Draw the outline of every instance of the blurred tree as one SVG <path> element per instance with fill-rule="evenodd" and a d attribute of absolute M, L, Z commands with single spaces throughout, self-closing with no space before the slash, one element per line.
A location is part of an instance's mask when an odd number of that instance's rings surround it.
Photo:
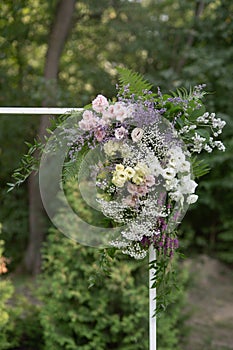
<path fill-rule="evenodd" d="M 42 104 L 45 107 L 56 105 L 57 97 L 56 89 L 60 58 L 68 36 L 71 27 L 73 15 L 75 7 L 75 0 L 60 0 L 57 5 L 53 23 L 51 29 L 45 63 L 44 76 L 47 88 L 46 91 L 46 96 Z M 47 227 L 45 223 L 45 217 L 43 205 L 40 195 L 38 180 L 38 177 L 33 172 L 29 178 L 29 223 L 30 231 L 28 248 L 27 248 L 25 256 L 25 264 L 27 271 L 36 274 L 40 271 L 41 261 L 41 256 L 40 251 L 41 247 Z M 44 114 L 41 118 L 37 137 L 43 141 L 46 134 L 46 129 L 50 126 L 49 116 Z"/>
<path fill-rule="evenodd" d="M 206 100 L 211 111 L 221 112 L 230 125 L 223 136 L 228 146 L 226 154 L 215 161 L 215 154 L 208 156 L 214 167 L 210 177 L 206 178 L 209 188 L 207 192 L 207 185 L 200 186 L 200 198 L 206 198 L 200 210 L 198 205 L 186 219 L 194 229 L 197 243 L 203 237 L 208 247 L 210 238 L 216 251 L 221 238 L 221 251 L 230 247 L 223 239 L 227 229 L 227 240 L 233 229 L 230 218 L 230 206 L 223 202 L 221 211 L 219 205 L 219 196 L 223 195 L 230 199 L 230 188 L 232 169 L 230 165 L 232 150 L 232 129 L 231 125 L 233 105 L 230 95 L 233 85 L 231 77 L 233 57 L 233 21 L 232 17 L 233 5 L 231 0 L 210 0 L 167 0 L 159 1 L 145 0 L 139 1 L 79 0 L 75 6 L 73 29 L 60 58 L 60 65 L 56 89 L 46 87 L 49 81 L 44 79 L 44 70 L 49 28 L 52 22 L 58 1 L 43 2 L 38 0 L 12 2 L 8 0 L 0 3 L 0 12 L 1 16 L 0 27 L 1 62 L 0 67 L 0 105 L 40 105 L 46 96 L 54 97 L 48 91 L 55 92 L 58 105 L 82 106 L 88 103 L 98 93 L 102 93 L 109 97 L 115 95 L 114 85 L 117 81 L 117 66 L 125 66 L 143 74 L 156 86 L 166 90 L 203 83 L 207 83 L 207 90 L 213 92 Z M 6 135 L 1 129 L 1 155 L 6 163 L 11 163 L 11 169 L 17 166 L 17 156 L 14 163 L 11 159 L 12 149 L 9 144 L 10 134 Z M 22 129 L 21 125 L 27 121 L 18 117 L 11 122 L 8 116 L 8 131 L 12 129 L 12 138 L 16 141 L 15 136 L 22 132 L 28 140 L 33 137 L 33 131 L 27 136 L 28 131 Z M 10 230 L 15 233 L 15 210 L 9 209 L 8 222 L 12 221 Z M 10 171 L 2 166 L 1 173 L 6 182 Z M 215 227 L 211 236 L 207 233 L 209 226 Z M 207 221 L 199 214 L 205 208 Z M 216 181 L 218 181 L 219 195 L 216 191 Z M 215 210 L 211 207 L 208 203 L 215 204 Z M 222 176 L 221 181 L 217 180 L 220 173 Z M 4 233 L 6 226 L 2 218 Z M 198 221 L 198 229 L 193 223 Z M 199 231 L 201 226 L 206 233 Z M 22 141 L 18 140 L 16 149 Z M 7 238 L 6 245 L 8 251 Z"/>

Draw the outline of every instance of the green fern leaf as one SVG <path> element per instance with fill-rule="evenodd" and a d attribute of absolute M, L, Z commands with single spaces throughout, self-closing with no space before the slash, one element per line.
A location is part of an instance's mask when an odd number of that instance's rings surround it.
<path fill-rule="evenodd" d="M 190 86 L 189 92 L 185 87 L 180 87 L 182 88 L 177 88 L 175 92 L 171 91 L 171 93 L 173 96 L 174 97 L 179 97 L 184 100 L 186 100 L 187 98 L 187 100 L 191 98 L 193 94 L 193 90 Z"/>
<path fill-rule="evenodd" d="M 134 72 L 131 70 L 124 68 L 118 68 L 117 70 L 119 74 L 120 92 L 123 92 L 125 86 L 127 86 L 129 90 L 129 95 L 135 94 L 137 96 L 146 96 L 146 92 L 151 91 L 153 85 L 144 79 L 144 78 L 141 74 Z M 156 95 L 150 93 L 150 97 Z"/>
<path fill-rule="evenodd" d="M 195 178 L 199 178 L 205 175 L 210 172 L 210 167 L 208 163 L 205 162 L 207 161 L 202 160 L 198 160 L 196 156 L 192 161 L 192 166 L 193 174 Z"/>

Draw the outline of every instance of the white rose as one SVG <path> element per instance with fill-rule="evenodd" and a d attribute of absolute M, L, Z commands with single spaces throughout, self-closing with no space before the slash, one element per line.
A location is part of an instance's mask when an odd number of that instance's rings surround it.
<path fill-rule="evenodd" d="M 126 167 L 125 172 L 127 173 L 128 179 L 131 179 L 135 174 L 135 170 L 131 167 L 127 166 L 129 167 Z"/>
<path fill-rule="evenodd" d="M 180 191 L 184 194 L 189 194 L 194 193 L 196 188 L 198 184 L 193 180 L 190 179 L 190 175 L 186 175 L 188 176 L 183 176 L 180 181 L 180 185 L 179 187 Z"/>
<path fill-rule="evenodd" d="M 183 162 L 179 164 L 179 169 L 177 169 L 181 172 L 189 172 L 190 170 L 190 162 L 186 161 L 183 161 Z"/>
<path fill-rule="evenodd" d="M 125 182 L 127 181 L 128 177 L 127 173 L 123 170 L 118 170 L 120 171 L 115 171 L 113 177 L 112 181 L 115 186 L 119 187 L 123 187 Z"/>
<path fill-rule="evenodd" d="M 132 131 L 131 135 L 133 142 L 137 142 L 141 140 L 143 136 L 144 132 L 143 129 L 139 128 L 136 128 Z"/>
<path fill-rule="evenodd" d="M 169 180 L 175 177 L 176 173 L 176 171 L 173 167 L 170 167 L 163 169 L 162 176 L 165 178 L 163 179 Z"/>

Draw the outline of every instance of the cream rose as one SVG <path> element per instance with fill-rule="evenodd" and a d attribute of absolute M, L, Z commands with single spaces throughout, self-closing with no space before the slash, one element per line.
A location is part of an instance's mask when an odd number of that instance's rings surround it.
<path fill-rule="evenodd" d="M 139 142 L 142 138 L 144 133 L 143 129 L 139 128 L 135 128 L 135 130 L 134 128 L 131 134 L 131 137 L 134 143 L 135 142 Z"/>

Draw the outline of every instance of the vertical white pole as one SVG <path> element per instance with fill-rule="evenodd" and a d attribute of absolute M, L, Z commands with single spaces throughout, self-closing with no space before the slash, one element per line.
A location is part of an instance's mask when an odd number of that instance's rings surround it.
<path fill-rule="evenodd" d="M 150 268 L 149 273 L 149 350 L 156 350 L 156 316 L 153 317 L 156 307 L 156 288 L 151 288 L 151 287 L 153 283 L 152 279 L 154 276 L 155 270 Z M 149 262 L 155 261 L 156 259 L 156 252 L 152 245 L 151 245 L 149 249 Z"/>

